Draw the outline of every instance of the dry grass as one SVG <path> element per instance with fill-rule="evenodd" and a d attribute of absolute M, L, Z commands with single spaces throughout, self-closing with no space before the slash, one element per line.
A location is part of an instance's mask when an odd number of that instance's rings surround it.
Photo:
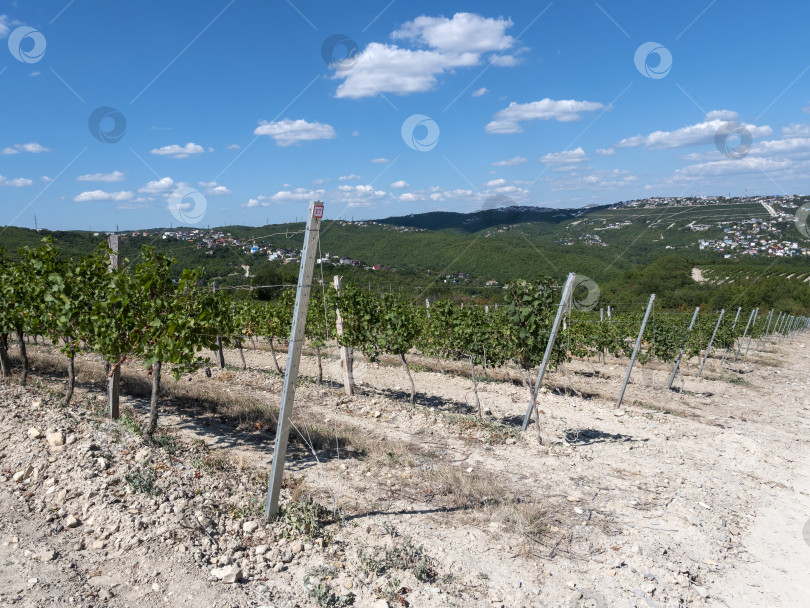
<path fill-rule="evenodd" d="M 429 480 L 436 493 L 440 495 L 448 496 L 453 507 L 465 509 L 474 509 L 496 504 L 500 502 L 509 495 L 508 490 L 501 485 L 493 474 L 487 471 L 479 471 L 468 472 L 461 467 L 444 465 L 433 468 Z"/>

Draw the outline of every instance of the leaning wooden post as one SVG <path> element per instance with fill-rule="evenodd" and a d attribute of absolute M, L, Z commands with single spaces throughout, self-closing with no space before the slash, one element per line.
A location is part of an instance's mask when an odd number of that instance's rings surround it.
<path fill-rule="evenodd" d="M 693 316 L 689 325 L 684 343 L 675 363 L 667 388 L 671 389 L 679 367 L 680 362 L 685 350 L 685 348 L 689 340 L 700 309 L 700 307 L 696 307 Z"/>
<path fill-rule="evenodd" d="M 526 430 L 532 412 L 536 404 L 536 397 L 542 384 L 544 376 L 554 345 L 562 318 L 565 311 L 568 308 L 573 284 L 576 274 L 571 272 L 564 287 L 556 315 L 549 338 L 535 385 L 526 414 L 523 421 L 522 430 Z M 539 431 L 539 413 L 538 415 L 538 433 Z"/>
<path fill-rule="evenodd" d="M 709 342 L 707 346 L 705 354 L 697 377 L 700 378 L 702 377 L 702 373 L 712 347 L 713 341 L 715 337 L 721 323 L 722 319 L 724 315 L 724 310 L 722 308 L 715 327 Z"/>
<path fill-rule="evenodd" d="M 119 419 L 120 410 L 119 403 L 120 377 L 120 362 L 110 362 L 109 364 L 112 368 L 109 372 L 107 380 L 108 410 L 110 418 L 113 420 Z M 122 259 L 120 255 L 120 235 L 116 234 L 111 234 L 108 238 L 109 247 L 111 251 L 109 268 L 111 272 L 115 270 L 119 270 L 122 266 Z"/>
<path fill-rule="evenodd" d="M 745 328 L 744 333 L 739 343 L 735 356 L 734 361 L 736 362 L 741 350 L 743 342 L 744 342 L 746 337 L 748 333 L 748 330 L 751 324 L 751 320 L 753 319 L 754 315 L 754 310 L 752 310 L 749 316 L 749 318 Z"/>
<path fill-rule="evenodd" d="M 755 325 L 757 320 L 758 314 L 758 306 L 755 310 L 751 330 L 746 347 L 746 350 L 743 357 L 743 362 L 747 356 L 750 346 L 751 341 L 755 331 Z"/>
<path fill-rule="evenodd" d="M 311 206 L 305 235 L 290 337 L 290 345 L 281 400 L 275 444 L 265 512 L 265 519 L 276 517 L 291 423 L 291 419 L 305 328 L 320 225 L 324 207 L 323 203 L 316 201 Z"/>
<path fill-rule="evenodd" d="M 651 294 L 651 295 L 641 326 L 633 352 L 626 373 L 617 402 L 616 409 L 620 408 L 631 373 L 639 350 L 648 319 L 652 309 L 653 303 L 655 298 L 655 294 Z"/>
<path fill-rule="evenodd" d="M 741 307 L 738 307 L 738 309 L 731 329 L 732 333 L 735 328 L 741 312 Z M 729 347 L 727 346 L 724 350 L 723 356 L 721 360 L 720 367 L 724 364 L 728 351 Z"/>
<path fill-rule="evenodd" d="M 338 344 L 345 394 L 351 397 L 355 392 L 355 385 L 353 377 L 353 354 L 349 347 L 339 345 L 340 339 L 344 333 L 342 317 L 338 306 L 336 309 L 336 331 L 338 338 Z M 333 285 L 339 298 L 342 285 L 342 276 L 333 276 Z"/>

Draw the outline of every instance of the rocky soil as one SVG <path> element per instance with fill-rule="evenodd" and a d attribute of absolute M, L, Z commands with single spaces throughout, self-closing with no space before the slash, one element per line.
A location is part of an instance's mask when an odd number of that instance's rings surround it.
<path fill-rule="evenodd" d="M 810 405 L 808 394 L 809 335 L 751 352 L 744 363 L 710 361 L 702 381 L 695 378 L 697 361 L 687 363 L 678 393 L 665 389 L 669 369 L 652 365 L 637 368 L 621 409 L 614 405 L 627 361 L 575 362 L 552 374 L 540 402 L 543 445 L 538 444 L 534 425 L 519 431 L 528 391 L 500 370 L 484 375 L 480 387 L 485 421 L 472 417 L 473 392 L 463 367 L 439 374 L 431 361 L 414 357 L 418 405 L 409 408 L 405 373 L 398 365 L 357 364 L 362 394 L 347 398 L 336 381 L 338 365 L 326 358 L 324 384 L 317 385 L 314 356 L 303 361 L 280 518 L 266 525 L 262 512 L 281 381 L 266 349 L 246 350 L 247 371 L 233 368 L 186 376 L 175 384 L 167 375 L 159 436 L 149 445 L 140 432 L 148 407 L 145 373 L 134 364 L 125 371 L 121 420 L 106 420 L 99 362 L 90 356 L 78 360 L 79 384 L 73 405 L 62 406 L 62 362 L 53 346 L 31 346 L 35 371 L 25 389 L 15 380 L 0 387 L 0 606 L 345 606 L 641 606 L 802 607 L 810 595 Z M 230 364 L 240 361 L 237 352 L 225 353 Z"/>

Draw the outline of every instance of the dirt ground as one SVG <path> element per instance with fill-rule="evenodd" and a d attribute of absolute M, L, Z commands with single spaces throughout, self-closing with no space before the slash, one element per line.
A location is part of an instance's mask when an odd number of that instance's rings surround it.
<path fill-rule="evenodd" d="M 808 392 L 809 334 L 751 351 L 743 363 L 710 358 L 702 381 L 696 378 L 699 360 L 688 361 L 672 392 L 666 388 L 671 368 L 661 365 L 636 366 L 620 410 L 615 406 L 627 361 L 573 362 L 549 374 L 539 401 L 541 446 L 534 423 L 520 432 L 528 394 L 516 370 L 479 370 L 483 422 L 474 417 L 472 386 L 464 365 L 444 362 L 442 374 L 434 361 L 411 356 L 418 396 L 411 409 L 407 376 L 396 362 L 356 365 L 361 395 L 345 397 L 334 350 L 325 353 L 321 386 L 314 356 L 304 356 L 297 392 L 295 422 L 282 499 L 285 515 L 266 525 L 261 516 L 282 381 L 265 346 L 244 351 L 248 370 L 242 371 L 238 352 L 226 351 L 227 369 L 185 375 L 177 384 L 166 374 L 158 445 L 148 445 L 138 431 L 148 411 L 148 377 L 134 362 L 124 372 L 121 422 L 105 420 L 101 362 L 89 355 L 78 360 L 79 385 L 72 406 L 62 407 L 64 361 L 53 346 L 30 346 L 35 370 L 25 389 L 17 381 L 0 385 L 0 600 L 2 606 L 343 606 L 484 606 L 795 607 L 806 606 L 810 591 L 810 403 Z"/>

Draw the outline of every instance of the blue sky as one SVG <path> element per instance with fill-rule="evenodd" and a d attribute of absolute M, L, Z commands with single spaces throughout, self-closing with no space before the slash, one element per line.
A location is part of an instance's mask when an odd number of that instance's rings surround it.
<path fill-rule="evenodd" d="M 799 0 L 765 4 L 746 0 L 710 0 L 669 2 L 565 1 L 323 3 L 305 0 L 253 2 L 238 0 L 117 3 L 95 0 L 0 2 L 0 225 L 38 226 L 54 229 L 126 230 L 167 225 L 256 225 L 301 219 L 310 200 L 324 200 L 327 218 L 375 218 L 434 210 L 475 211 L 498 199 L 550 207 L 577 207 L 652 196 L 807 193 L 810 180 L 810 51 L 805 30 L 810 18 L 810 5 Z"/>

